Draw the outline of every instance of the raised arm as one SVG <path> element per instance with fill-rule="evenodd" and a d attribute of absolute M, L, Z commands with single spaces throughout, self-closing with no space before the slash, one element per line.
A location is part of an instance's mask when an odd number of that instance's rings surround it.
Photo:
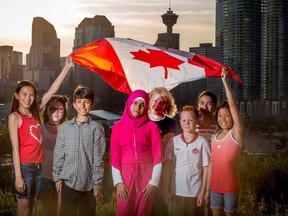
<path fill-rule="evenodd" d="M 222 70 L 222 80 L 225 90 L 230 110 L 234 123 L 232 130 L 232 134 L 234 138 L 238 143 L 243 144 L 244 134 L 244 125 L 241 118 L 240 113 L 238 109 L 234 95 L 230 86 L 228 82 L 227 81 L 228 73 L 229 73 L 225 67 Z"/>
<path fill-rule="evenodd" d="M 65 65 L 61 72 L 52 84 L 49 89 L 44 95 L 41 100 L 39 106 L 40 110 L 44 107 L 54 94 L 56 94 L 63 81 L 70 69 L 72 65 L 73 61 L 71 56 L 67 56 L 65 63 Z"/>

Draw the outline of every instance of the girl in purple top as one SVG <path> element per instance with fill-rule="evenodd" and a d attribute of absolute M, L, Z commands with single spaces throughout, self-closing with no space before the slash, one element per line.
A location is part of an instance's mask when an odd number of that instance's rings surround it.
<path fill-rule="evenodd" d="M 161 163 L 162 158 L 161 149 L 161 138 L 158 126 L 148 118 L 148 110 L 149 96 L 144 90 L 136 90 L 131 93 L 126 103 L 124 112 L 120 121 L 116 122 L 112 130 L 111 139 L 111 155 L 112 175 L 117 194 L 117 208 L 118 216 L 133 215 L 150 215 L 154 198 L 154 192 L 159 183 L 160 179 L 162 166 Z"/>
<path fill-rule="evenodd" d="M 61 124 L 67 119 L 67 109 L 68 99 L 66 96 L 58 95 L 54 95 L 48 102 L 43 112 L 43 123 L 42 127 L 43 133 L 44 160 L 42 164 L 42 171 L 41 192 L 40 196 L 43 213 L 44 216 L 49 216 L 58 215 L 60 207 L 60 200 L 61 193 L 57 193 L 53 179 L 52 173 L 53 163 L 53 158 L 57 135 Z"/>

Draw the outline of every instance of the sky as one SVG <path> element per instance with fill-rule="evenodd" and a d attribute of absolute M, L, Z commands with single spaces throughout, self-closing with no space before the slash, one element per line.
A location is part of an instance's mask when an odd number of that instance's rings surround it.
<path fill-rule="evenodd" d="M 114 27 L 115 33 L 115 37 L 126 38 L 130 38 L 152 44 L 156 42 L 158 33 L 166 33 L 166 27 L 162 22 L 162 15 L 167 11 L 170 5 L 173 12 L 179 16 L 177 22 L 173 28 L 173 33 L 180 33 L 180 49 L 188 51 L 190 47 L 199 46 L 199 43 L 215 43 L 215 0 L 24 0 L 7 0 L 1 2 L 0 25 L 0 46 L 5 45 L 13 46 L 13 50 L 23 52 L 23 58 L 28 53 L 31 45 L 32 37 L 32 23 L 34 17 L 42 17 L 54 26 L 57 33 L 57 37 L 61 40 L 61 56 L 68 56 L 72 51 L 75 29 L 81 22 L 85 18 L 92 18 L 96 15 L 105 15 Z"/>

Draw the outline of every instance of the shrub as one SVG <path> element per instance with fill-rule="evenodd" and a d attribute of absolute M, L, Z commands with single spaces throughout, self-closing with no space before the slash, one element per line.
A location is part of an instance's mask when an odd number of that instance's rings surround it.
<path fill-rule="evenodd" d="M 99 216 L 113 216 L 117 215 L 117 213 L 116 198 L 115 193 L 113 193 L 108 200 L 106 200 L 102 198 L 97 198 L 96 203 L 96 215 Z"/>
<path fill-rule="evenodd" d="M 244 215 L 284 215 L 287 213 L 288 199 L 288 158 L 278 157 L 276 155 L 272 155 L 272 156 L 264 158 L 257 157 L 253 156 L 244 156 L 240 159 L 239 166 L 239 170 L 241 182 L 241 191 L 239 205 L 239 214 Z"/>
<path fill-rule="evenodd" d="M 288 215 L 288 158 L 280 157 L 272 155 L 268 157 L 246 156 L 241 156 L 239 163 L 239 171 L 241 182 L 241 190 L 240 194 L 238 214 L 248 216 L 265 216 L 270 215 L 281 216 Z M 116 202 L 116 198 L 113 185 L 111 173 L 111 167 L 109 163 L 109 155 L 107 154 L 105 158 L 104 194 L 103 198 L 96 200 L 96 215 L 101 216 L 115 216 L 117 211 Z M 15 201 L 11 178 L 11 169 L 1 170 L 1 181 L 4 180 L 5 189 L 0 190 L 0 215 L 15 215 L 16 211 L 16 203 Z M 41 215 L 41 208 L 37 208 L 37 212 Z"/>
<path fill-rule="evenodd" d="M 0 166 L 0 188 L 3 190 L 7 190 L 7 191 L 11 190 L 12 191 L 14 187 L 14 185 L 12 183 L 12 167 L 10 166 Z"/>
<path fill-rule="evenodd" d="M 0 190 L 0 215 L 8 215 L 6 216 L 12 215 L 16 215 L 16 209 L 15 194 L 10 191 L 4 191 Z"/>

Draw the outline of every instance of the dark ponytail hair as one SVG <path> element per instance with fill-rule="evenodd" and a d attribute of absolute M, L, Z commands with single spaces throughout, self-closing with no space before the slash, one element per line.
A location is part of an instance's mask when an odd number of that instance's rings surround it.
<path fill-rule="evenodd" d="M 225 101 L 217 108 L 219 109 L 217 109 L 215 114 L 216 118 L 218 117 L 218 113 L 221 108 L 228 108 L 230 111 L 230 109 L 229 105 L 227 101 Z"/>
<path fill-rule="evenodd" d="M 39 114 L 37 104 L 37 90 L 35 86 L 31 81 L 25 80 L 20 82 L 19 82 L 12 96 L 10 111 L 10 114 L 17 110 L 18 110 L 19 106 L 19 100 L 15 97 L 15 93 L 19 94 L 20 90 L 24 87 L 28 86 L 33 88 L 34 92 L 34 100 L 29 109 L 31 111 L 33 116 L 38 120 L 39 120 Z"/>

